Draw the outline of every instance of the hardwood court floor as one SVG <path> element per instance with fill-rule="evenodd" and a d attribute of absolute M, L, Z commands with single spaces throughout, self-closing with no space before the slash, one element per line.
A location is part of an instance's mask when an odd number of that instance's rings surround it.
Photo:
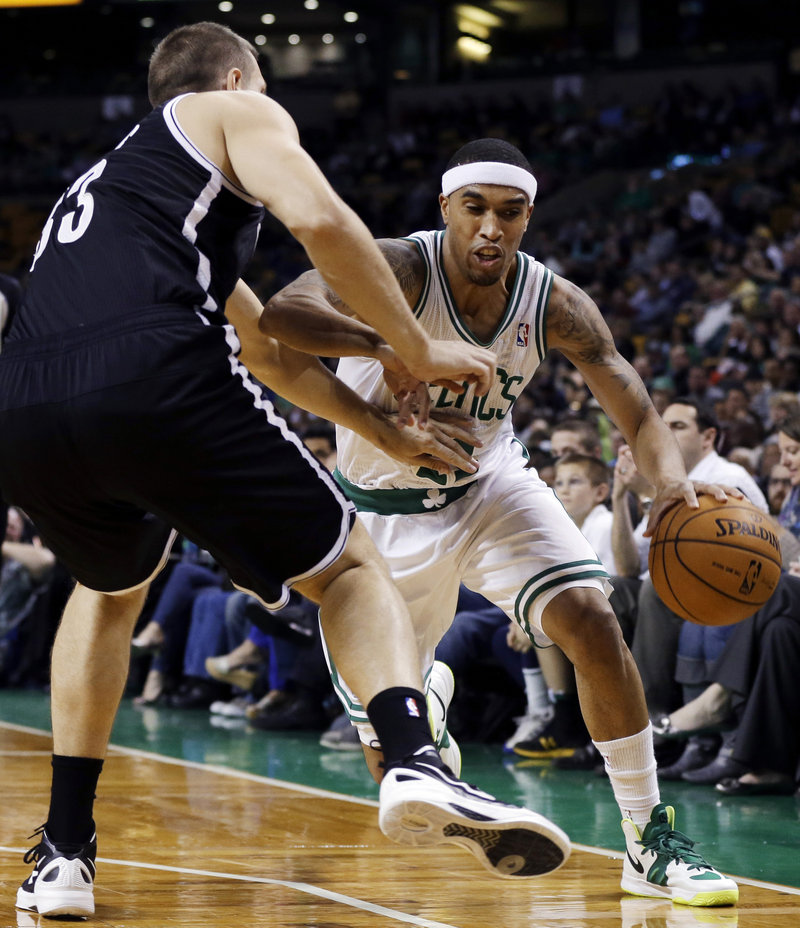
<path fill-rule="evenodd" d="M 157 710 L 143 713 L 124 705 L 103 774 L 96 811 L 100 840 L 95 914 L 89 924 L 113 928 L 268 926 L 275 928 L 388 928 L 407 924 L 419 928 L 503 928 L 682 928 L 715 925 L 743 928 L 789 928 L 800 925 L 800 850 L 797 803 L 792 799 L 721 803 L 699 789 L 674 797 L 681 829 L 702 840 L 704 852 L 725 870 L 743 878 L 739 907 L 705 910 L 622 896 L 619 890 L 621 833 L 606 782 L 588 774 L 560 773 L 548 767 L 509 770 L 499 762 L 499 747 L 466 746 L 467 776 L 509 800 L 524 801 L 557 820 L 580 843 L 589 835 L 609 839 L 577 844 L 567 865 L 551 876 L 517 883 L 494 879 L 460 848 L 411 851 L 388 842 L 377 829 L 376 792 L 358 757 L 320 750 L 313 735 L 276 735 L 211 725 L 208 713 Z M 0 691 L 0 927 L 59 924 L 12 908 L 17 885 L 28 873 L 20 855 L 32 844 L 26 838 L 46 814 L 50 744 L 45 696 Z M 783 876 L 778 876 L 773 860 L 784 861 Z"/>

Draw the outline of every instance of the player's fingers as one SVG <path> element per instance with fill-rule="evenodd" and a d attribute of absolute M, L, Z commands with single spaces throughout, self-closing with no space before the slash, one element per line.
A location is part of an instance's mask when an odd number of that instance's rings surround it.
<path fill-rule="evenodd" d="M 431 452 L 446 463 L 469 473 L 475 473 L 478 469 L 478 461 L 468 453 L 461 445 L 456 442 L 445 441 L 443 437 L 441 440 L 437 440 L 434 447 Z"/>
<path fill-rule="evenodd" d="M 443 387 L 452 392 L 459 394 L 465 392 L 467 385 L 465 382 L 461 382 L 449 379 L 438 379 L 430 382 L 434 385 Z"/>
<path fill-rule="evenodd" d="M 674 499 L 667 499 L 665 500 L 658 500 L 654 501 L 648 515 L 648 519 L 644 533 L 644 537 L 651 537 L 658 523 L 668 509 L 675 505 L 677 501 Z"/>
<path fill-rule="evenodd" d="M 396 396 L 398 403 L 398 410 L 396 422 L 396 427 L 401 430 L 408 425 L 413 416 L 414 396 L 405 390 L 400 390 Z"/>
<path fill-rule="evenodd" d="M 454 468 L 441 460 L 431 455 L 419 455 L 416 461 L 420 467 L 424 467 L 428 469 L 432 470 L 441 475 L 448 475 L 452 473 Z"/>
<path fill-rule="evenodd" d="M 414 401 L 416 409 L 417 421 L 418 427 L 423 430 L 427 428 L 429 420 L 430 408 L 430 396 L 428 390 L 428 384 L 424 382 L 418 383 L 414 392 Z"/>

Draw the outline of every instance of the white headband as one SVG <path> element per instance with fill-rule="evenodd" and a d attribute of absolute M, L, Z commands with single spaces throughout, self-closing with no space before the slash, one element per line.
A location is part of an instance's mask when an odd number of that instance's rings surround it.
<path fill-rule="evenodd" d="M 522 167 L 501 162 L 486 161 L 460 165 L 446 171 L 442 177 L 442 194 L 448 196 L 454 191 L 469 184 L 487 184 L 520 188 L 528 197 L 532 204 L 537 191 L 537 182 L 532 173 Z"/>

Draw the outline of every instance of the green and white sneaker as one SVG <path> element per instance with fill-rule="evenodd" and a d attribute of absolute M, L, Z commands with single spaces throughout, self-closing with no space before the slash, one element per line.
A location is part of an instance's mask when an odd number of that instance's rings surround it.
<path fill-rule="evenodd" d="M 455 683 L 452 671 L 446 664 L 440 661 L 434 661 L 428 680 L 426 694 L 430 725 L 434 738 L 434 742 L 442 760 L 450 769 L 456 777 L 460 777 L 462 762 L 460 748 L 447 729 L 447 712 L 454 693 Z"/>
<path fill-rule="evenodd" d="M 654 808 L 650 821 L 641 833 L 635 823 L 629 819 L 622 820 L 622 827 L 626 838 L 627 852 L 624 860 L 621 887 L 625 892 L 639 896 L 669 899 L 673 902 L 693 906 L 718 906 L 735 904 L 738 899 L 738 888 L 736 883 L 713 868 L 703 857 L 693 850 L 694 844 L 688 837 L 674 830 L 675 809 L 662 803 Z"/>

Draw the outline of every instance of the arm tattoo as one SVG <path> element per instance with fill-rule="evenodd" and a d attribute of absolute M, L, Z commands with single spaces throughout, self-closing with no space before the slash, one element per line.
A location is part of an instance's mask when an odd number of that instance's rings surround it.
<path fill-rule="evenodd" d="M 587 298 L 576 288 L 571 288 L 551 301 L 548 314 L 548 340 L 573 358 L 576 363 L 593 364 L 600 364 L 608 361 L 616 352 L 610 333 L 604 321 L 597 310 L 586 302 Z"/>
<path fill-rule="evenodd" d="M 552 297 L 548 309 L 548 341 L 588 376 L 587 367 L 594 367 L 593 378 L 598 387 L 604 382 L 608 385 L 613 384 L 629 405 L 644 414 L 651 406 L 651 400 L 643 383 L 631 366 L 619 355 L 610 332 L 599 310 L 590 298 L 577 287 L 565 281 L 559 281 L 560 285 Z"/>
<path fill-rule="evenodd" d="M 418 298 L 424 281 L 425 271 L 421 256 L 413 244 L 394 239 L 384 239 L 376 241 L 408 302 L 413 306 Z M 349 307 L 327 283 L 319 272 L 312 272 L 315 280 L 321 288 L 328 303 L 334 308 L 347 315 L 355 315 Z"/>
<path fill-rule="evenodd" d="M 394 239 L 378 240 L 379 248 L 387 261 L 400 286 L 401 290 L 409 301 L 413 303 L 417 298 L 424 279 L 424 269 L 422 260 L 416 246 L 411 243 Z"/>

